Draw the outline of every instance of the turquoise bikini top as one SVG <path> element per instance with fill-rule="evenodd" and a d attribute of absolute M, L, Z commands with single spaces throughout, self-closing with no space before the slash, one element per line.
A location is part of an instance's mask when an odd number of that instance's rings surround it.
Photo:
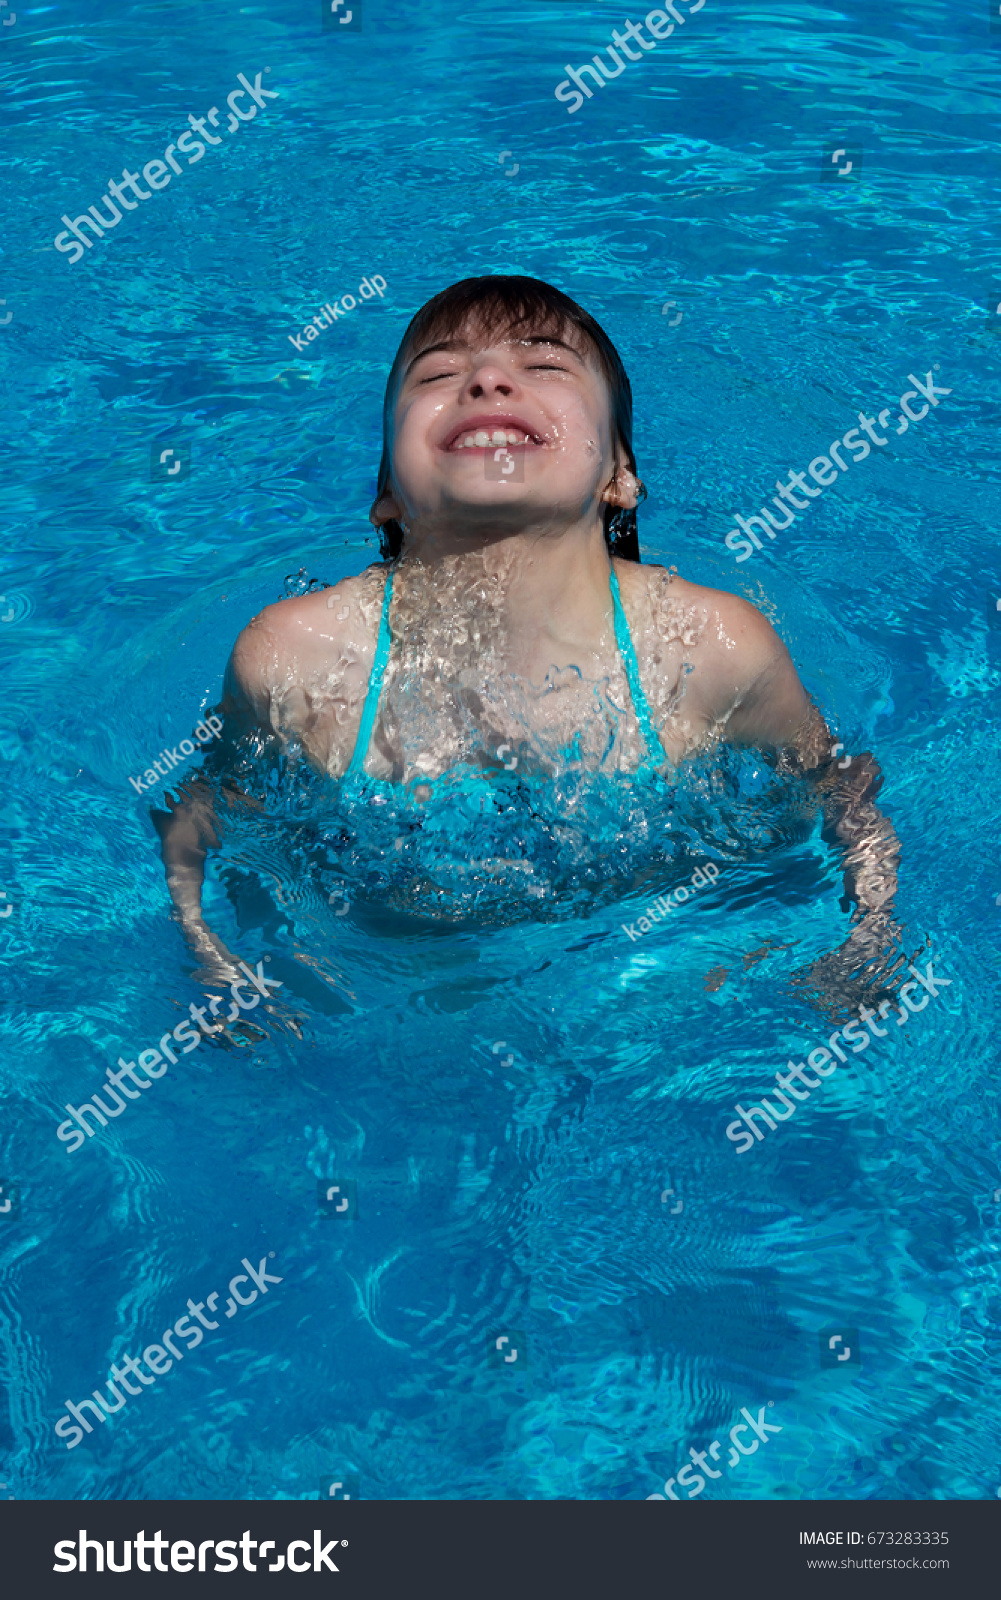
<path fill-rule="evenodd" d="M 645 767 L 652 769 L 668 764 L 668 758 L 654 725 L 646 695 L 641 684 L 638 663 L 621 597 L 618 581 L 614 568 L 610 565 L 610 587 L 613 604 L 615 637 L 626 673 L 634 710 L 645 742 L 647 753 Z M 344 779 L 364 777 L 364 764 L 375 723 L 382 686 L 391 646 L 389 619 L 395 568 L 391 566 L 386 581 L 376 649 L 354 751 Z"/>

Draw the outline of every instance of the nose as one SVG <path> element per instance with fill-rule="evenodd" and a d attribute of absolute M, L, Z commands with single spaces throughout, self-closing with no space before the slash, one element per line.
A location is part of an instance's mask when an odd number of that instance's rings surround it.
<path fill-rule="evenodd" d="M 464 387 L 464 399 L 480 399 L 498 395 L 508 397 L 516 392 L 518 386 L 513 373 L 500 361 L 495 358 L 486 357 L 477 362 L 470 374 Z"/>

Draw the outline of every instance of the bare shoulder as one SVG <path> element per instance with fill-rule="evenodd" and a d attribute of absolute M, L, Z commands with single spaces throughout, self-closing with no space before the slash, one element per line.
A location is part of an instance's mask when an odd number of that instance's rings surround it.
<path fill-rule="evenodd" d="M 624 603 L 630 615 L 637 614 L 641 634 L 647 630 L 664 641 L 677 639 L 685 648 L 691 661 L 699 658 L 704 668 L 713 660 L 746 681 L 753 678 L 787 652 L 773 626 L 755 605 L 737 596 L 690 582 L 664 566 L 615 562 Z"/>
<path fill-rule="evenodd" d="M 267 605 L 241 632 L 234 645 L 227 671 L 227 685 L 236 700 L 252 707 L 260 721 L 267 723 L 274 694 L 292 683 L 306 686 L 328 678 L 338 668 L 348 677 L 366 678 L 374 656 L 386 569 L 376 566 L 327 588 Z"/>
<path fill-rule="evenodd" d="M 639 623 L 637 646 L 644 675 L 649 674 L 654 693 L 677 682 L 678 662 L 683 663 L 685 714 L 692 730 L 726 728 L 726 737 L 737 742 L 785 743 L 796 736 L 810 709 L 788 650 L 773 626 L 757 607 L 738 596 L 691 583 L 664 567 L 615 563 L 628 615 Z"/>
<path fill-rule="evenodd" d="M 771 623 L 754 604 L 739 596 L 709 588 L 675 577 L 673 583 L 682 602 L 699 610 L 705 615 L 707 624 L 702 642 L 706 654 L 734 664 L 740 676 L 753 679 L 774 662 L 787 654 L 785 646 Z"/>

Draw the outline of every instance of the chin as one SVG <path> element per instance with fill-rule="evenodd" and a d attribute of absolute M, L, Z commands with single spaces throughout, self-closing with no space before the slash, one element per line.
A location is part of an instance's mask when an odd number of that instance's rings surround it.
<path fill-rule="evenodd" d="M 540 509 L 527 502 L 505 501 L 500 503 L 474 502 L 452 508 L 448 520 L 452 531 L 457 537 L 473 541 L 523 532 L 527 525 L 538 521 Z"/>

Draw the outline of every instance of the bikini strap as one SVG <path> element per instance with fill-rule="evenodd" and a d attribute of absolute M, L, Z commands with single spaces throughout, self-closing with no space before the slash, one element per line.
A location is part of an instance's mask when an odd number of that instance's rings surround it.
<path fill-rule="evenodd" d="M 617 644 L 625 669 L 634 709 L 647 748 L 648 756 L 653 765 L 669 764 L 669 760 L 653 722 L 649 704 L 641 682 L 638 662 L 621 597 L 619 585 L 614 566 L 610 564 L 610 585 L 613 603 L 615 635 Z"/>
<path fill-rule="evenodd" d="M 386 579 L 377 644 L 368 684 L 367 692 L 352 758 L 344 778 L 362 773 L 376 717 L 382 685 L 391 645 L 391 635 L 389 625 L 389 613 L 392 596 L 394 569 L 391 565 Z"/>
<path fill-rule="evenodd" d="M 649 704 L 641 682 L 638 663 L 614 567 L 610 565 L 610 585 L 613 603 L 616 642 L 624 665 L 633 705 L 651 761 L 655 764 L 668 764 L 669 759 L 654 726 Z M 386 579 L 378 637 L 363 710 L 352 758 L 344 777 L 362 773 L 375 721 L 391 644 L 389 614 L 392 597 L 394 570 L 391 566 Z"/>

